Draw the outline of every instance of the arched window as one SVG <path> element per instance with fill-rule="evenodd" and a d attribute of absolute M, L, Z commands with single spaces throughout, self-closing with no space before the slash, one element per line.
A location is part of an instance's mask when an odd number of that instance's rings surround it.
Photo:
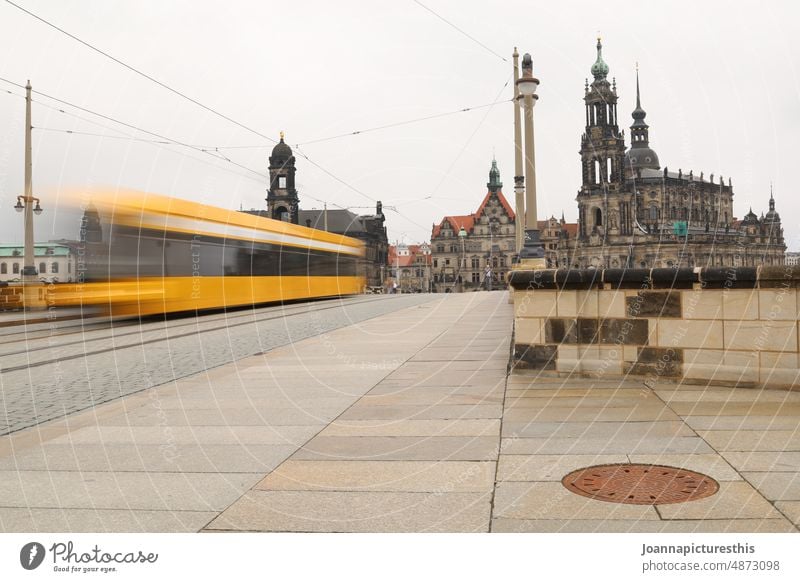
<path fill-rule="evenodd" d="M 57 262 L 53 262 L 51 265 L 51 273 L 58 273 L 59 271 L 59 266 Z"/>
<path fill-rule="evenodd" d="M 47 269 L 46 268 L 46 263 L 42 262 L 39 265 L 39 273 L 42 274 L 46 273 Z"/>
<path fill-rule="evenodd" d="M 493 268 L 497 268 L 498 266 L 498 257 L 492 257 L 492 266 Z"/>
<path fill-rule="evenodd" d="M 3 274 L 7 274 L 8 270 L 8 268 L 7 263 L 3 262 L 4 263 L 0 264 L 0 273 Z"/>
<path fill-rule="evenodd" d="M 15 274 L 19 274 L 19 263 L 14 262 L 12 266 L 12 273 Z"/>
<path fill-rule="evenodd" d="M 658 207 L 655 205 L 651 205 L 650 208 L 650 219 L 653 220 L 657 220 L 658 218 Z"/>
<path fill-rule="evenodd" d="M 601 226 L 603 225 L 602 218 L 602 211 L 600 208 L 596 208 L 594 212 L 595 224 L 595 226 Z"/>
<path fill-rule="evenodd" d="M 595 160 L 594 163 L 594 184 L 599 185 L 600 183 L 600 164 L 599 160 Z"/>

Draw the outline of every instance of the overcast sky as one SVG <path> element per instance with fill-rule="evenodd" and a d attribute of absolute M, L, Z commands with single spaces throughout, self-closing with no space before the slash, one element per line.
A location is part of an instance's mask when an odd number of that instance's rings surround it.
<path fill-rule="evenodd" d="M 735 215 L 766 211 L 771 180 L 790 249 L 800 249 L 800 196 L 794 171 L 800 134 L 800 46 L 795 35 L 800 10 L 795 2 L 588 2 L 425 0 L 421 2 L 476 40 L 469 38 L 412 0 L 296 1 L 13 0 L 21 6 L 156 79 L 252 129 L 277 139 L 281 129 L 318 167 L 297 155 L 297 181 L 302 208 L 342 205 L 367 214 L 379 199 L 385 204 L 390 239 L 416 243 L 430 238 L 431 225 L 446 215 L 474 212 L 485 193 L 492 156 L 496 155 L 507 197 L 513 202 L 513 129 L 511 55 L 514 46 L 533 55 L 540 97 L 535 111 L 539 213 L 577 219 L 575 196 L 580 184 L 579 145 L 584 123 L 583 86 L 595 57 L 596 35 L 602 34 L 605 59 L 618 86 L 620 118 L 627 132 L 635 102 L 635 62 L 639 62 L 643 106 L 650 126 L 650 141 L 664 167 L 733 178 Z M 169 92 L 0 0 L 0 77 L 22 84 L 30 78 L 34 89 L 178 141 L 220 150 L 228 159 L 265 175 L 271 143 Z M 34 188 L 47 212 L 37 220 L 37 240 L 49 239 L 59 191 L 72 188 L 123 187 L 161 193 L 229 208 L 264 208 L 266 180 L 250 171 L 185 147 L 39 130 L 34 131 Z M 21 240 L 21 217 L 11 209 L 23 187 L 24 102 L 21 90 L 0 81 L 0 242 Z M 36 96 L 34 127 L 155 139 Z M 318 139 L 494 102 L 498 105 L 441 118 L 317 143 Z"/>

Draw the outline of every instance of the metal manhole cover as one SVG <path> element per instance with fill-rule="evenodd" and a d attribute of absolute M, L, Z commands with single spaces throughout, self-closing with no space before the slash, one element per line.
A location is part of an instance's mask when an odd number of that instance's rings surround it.
<path fill-rule="evenodd" d="M 562 484 L 569 490 L 580 495 L 603 501 L 628 504 L 649 505 L 677 503 L 696 500 L 714 495 L 719 490 L 719 484 L 709 476 L 692 471 L 668 466 L 640 464 L 618 464 L 614 465 L 601 465 L 577 470 L 570 473 L 562 479 Z"/>

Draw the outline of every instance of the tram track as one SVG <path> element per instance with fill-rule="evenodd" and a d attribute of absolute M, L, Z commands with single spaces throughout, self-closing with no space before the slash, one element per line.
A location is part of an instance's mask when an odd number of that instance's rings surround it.
<path fill-rule="evenodd" d="M 41 366 L 133 347 L 141 346 L 186 337 L 200 333 L 212 332 L 247 325 L 253 325 L 278 319 L 362 304 L 383 300 L 378 297 L 356 301 L 348 301 L 344 303 L 339 299 L 332 305 L 330 301 L 322 302 L 315 301 L 298 305 L 288 313 L 286 306 L 268 308 L 271 312 L 280 310 L 279 314 L 256 318 L 252 312 L 235 315 L 229 313 L 219 316 L 209 315 L 200 317 L 208 318 L 199 323 L 196 315 L 194 321 L 170 326 L 171 320 L 152 323 L 159 328 L 151 329 L 141 329 L 141 323 L 138 330 L 121 333 L 113 333 L 93 338 L 83 338 L 79 340 L 63 342 L 59 341 L 55 346 L 51 339 L 72 335 L 88 333 L 84 329 L 32 338 L 25 337 L 23 341 L 47 341 L 47 345 L 35 346 L 28 346 L 24 349 L 10 352 L 0 352 L 0 373 Z M 2 358 L 24 355 L 72 346 L 118 339 L 125 337 L 160 333 L 166 336 L 131 343 L 115 344 L 111 347 L 33 362 L 23 365 L 3 367 Z M 97 331 L 113 330 L 115 326 L 112 321 L 107 328 L 87 330 L 89 333 Z M 19 340 L 0 341 L 0 346 L 21 343 Z M 193 328 L 191 332 L 172 333 L 175 329 Z M 126 323 L 125 328 L 136 326 L 138 322 Z M 223 325 L 212 325 L 220 321 L 224 321 Z"/>

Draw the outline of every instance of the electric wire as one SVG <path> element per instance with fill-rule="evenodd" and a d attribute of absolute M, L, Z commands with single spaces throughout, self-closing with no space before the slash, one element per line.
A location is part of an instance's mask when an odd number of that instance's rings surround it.
<path fill-rule="evenodd" d="M 206 105 L 131 65 L 119 59 L 40 16 L 9 0 L 4 0 L 10 5 L 95 52 L 109 59 L 136 74 L 156 84 L 166 90 L 237 126 L 273 143 L 278 143 L 275 139 L 264 134 Z M 40 95 L 122 125 L 184 147 L 190 148 L 228 162 L 236 166 L 263 177 L 264 175 L 221 155 L 217 150 L 213 152 L 181 141 L 165 137 L 149 130 L 145 130 L 67 102 L 41 92 L 35 91 Z M 352 191 L 372 201 L 377 203 L 377 199 L 363 192 L 312 160 L 307 154 L 300 152 L 304 159 L 326 174 Z M 506 59 L 434 11 L 417 0 L 414 0 L 417 4 L 491 53 L 507 63 Z M 397 210 L 393 211 L 416 226 L 421 226 L 413 220 Z M 481 107 L 493 107 L 492 103 Z M 463 149 L 456 159 L 460 158 Z"/>
<path fill-rule="evenodd" d="M 429 12 L 442 21 L 459 32 L 495 56 L 506 62 L 508 62 L 506 58 L 496 52 L 483 43 L 460 28 L 453 23 L 431 9 L 418 0 L 412 0 L 417 4 L 424 9 Z"/>

